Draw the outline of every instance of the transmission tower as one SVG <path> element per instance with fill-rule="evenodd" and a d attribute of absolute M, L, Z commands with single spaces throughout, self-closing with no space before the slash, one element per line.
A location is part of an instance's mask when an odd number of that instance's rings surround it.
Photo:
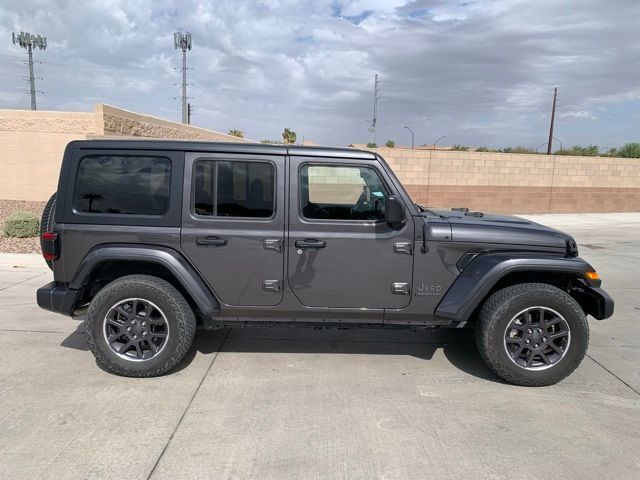
<path fill-rule="evenodd" d="M 381 81 L 378 80 L 378 76 L 379 75 L 375 74 L 374 83 L 374 89 L 373 112 L 373 117 L 371 121 L 371 125 L 369 129 L 372 135 L 371 138 L 371 143 L 376 145 L 376 135 L 377 111 L 377 107 L 378 101 L 381 97 L 379 95 L 380 89 L 380 85 Z"/>
<path fill-rule="evenodd" d="M 174 32 L 174 46 L 176 50 L 182 50 L 183 54 L 182 63 L 182 116 L 182 123 L 185 124 L 189 123 L 187 101 L 187 77 L 186 54 L 187 50 L 191 50 L 192 44 L 192 35 L 188 32 L 180 33 L 182 32 Z"/>
<path fill-rule="evenodd" d="M 45 50 L 47 45 L 47 38 L 39 35 L 33 35 L 27 32 L 21 32 L 17 35 L 12 31 L 12 40 L 14 44 L 18 44 L 19 46 L 28 50 L 29 80 L 30 85 L 31 105 L 31 110 L 37 110 L 36 101 L 36 96 L 35 81 L 33 65 L 33 49 L 37 48 L 41 50 Z"/>

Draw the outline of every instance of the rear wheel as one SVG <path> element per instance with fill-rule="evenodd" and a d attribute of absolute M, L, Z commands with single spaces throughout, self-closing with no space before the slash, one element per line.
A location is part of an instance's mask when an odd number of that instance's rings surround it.
<path fill-rule="evenodd" d="M 46 204 L 43 211 L 41 218 L 40 229 L 40 234 L 54 230 L 53 229 L 55 214 L 56 200 L 56 196 L 55 192 L 50 198 Z M 53 267 L 53 262 L 50 260 L 45 260 L 50 269 L 54 268 Z M 42 251 L 42 244 L 41 249 Z"/>
<path fill-rule="evenodd" d="M 575 370 L 585 356 L 589 339 L 588 322 L 579 304 L 567 293 L 552 285 L 529 283 L 508 287 L 493 294 L 482 307 L 476 330 L 476 342 L 481 355 L 490 368 L 503 379 L 512 384 L 530 386 L 542 386 L 554 384 L 565 378 Z"/>
<path fill-rule="evenodd" d="M 170 284 L 164 280 L 146 275 L 129 275 L 111 282 L 98 293 L 91 302 L 87 314 L 85 334 L 90 347 L 99 364 L 110 372 L 125 376 L 138 377 L 148 377 L 161 375 L 173 369 L 187 353 L 192 344 L 195 333 L 196 323 L 192 310 L 182 295 Z"/>

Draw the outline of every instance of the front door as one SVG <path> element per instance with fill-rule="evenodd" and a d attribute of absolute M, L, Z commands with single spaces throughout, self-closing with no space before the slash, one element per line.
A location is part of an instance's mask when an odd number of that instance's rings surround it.
<path fill-rule="evenodd" d="M 288 280 L 290 288 L 304 306 L 314 307 L 371 309 L 407 307 L 411 299 L 410 290 L 412 281 L 414 229 L 412 218 L 407 210 L 403 227 L 394 231 L 384 220 L 384 204 L 387 197 L 395 194 L 393 183 L 376 160 L 356 160 L 308 157 L 291 157 L 288 255 Z"/>
<path fill-rule="evenodd" d="M 284 261 L 283 247 L 284 235 L 284 195 L 285 189 L 284 156 L 228 154 L 209 154 L 187 153 L 185 160 L 185 192 L 183 200 L 183 222 L 181 238 L 182 249 L 222 302 L 234 306 L 273 306 L 281 302 L 283 293 Z"/>

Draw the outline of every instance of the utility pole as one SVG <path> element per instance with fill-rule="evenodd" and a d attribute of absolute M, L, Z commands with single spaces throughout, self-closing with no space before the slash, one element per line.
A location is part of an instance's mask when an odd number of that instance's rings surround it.
<path fill-rule="evenodd" d="M 38 48 L 45 51 L 47 44 L 47 38 L 39 35 L 33 35 L 27 32 L 21 32 L 17 35 L 12 32 L 12 40 L 14 44 L 18 44 L 19 46 L 28 50 L 29 77 L 31 101 L 31 110 L 37 110 L 36 101 L 35 79 L 33 65 L 33 48 Z"/>
<path fill-rule="evenodd" d="M 377 120 L 377 105 L 378 101 L 381 97 L 379 96 L 380 88 L 379 86 L 381 82 L 378 80 L 378 76 L 379 75 L 375 74 L 374 83 L 374 89 L 373 112 L 373 117 L 371 122 L 371 126 L 369 129 L 372 135 L 371 139 L 371 143 L 375 145 L 376 143 L 376 137 L 375 133 Z"/>
<path fill-rule="evenodd" d="M 556 108 L 557 96 L 558 89 L 556 86 L 554 89 L 554 94 L 552 110 L 551 116 L 549 136 L 547 150 L 547 155 L 551 155 L 552 147 L 554 124 L 555 112 Z"/>
<path fill-rule="evenodd" d="M 191 105 L 189 102 L 187 105 L 187 124 L 191 125 Z"/>
<path fill-rule="evenodd" d="M 187 78 L 186 74 L 187 70 L 186 61 L 186 54 L 187 50 L 191 50 L 192 44 L 192 35 L 188 32 L 180 33 L 182 32 L 174 32 L 174 46 L 176 50 L 182 50 L 183 55 L 182 62 L 182 124 L 188 124 L 187 97 Z"/>

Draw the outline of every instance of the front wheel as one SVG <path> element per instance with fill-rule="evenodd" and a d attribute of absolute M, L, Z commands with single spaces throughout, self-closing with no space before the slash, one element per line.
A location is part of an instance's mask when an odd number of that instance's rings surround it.
<path fill-rule="evenodd" d="M 490 368 L 500 377 L 509 383 L 526 386 L 543 386 L 555 384 L 569 375 L 578 367 L 586 353 L 589 340 L 589 326 L 582 308 L 570 295 L 556 287 L 548 284 L 526 283 L 508 287 L 494 293 L 483 305 L 476 328 L 476 341 L 480 354 Z"/>
<path fill-rule="evenodd" d="M 85 335 L 90 348 L 99 364 L 106 370 L 119 375 L 134 377 L 148 377 L 162 375 L 175 367 L 190 349 L 195 335 L 196 323 L 193 312 L 183 296 L 173 286 L 163 279 L 145 275 L 128 275 L 110 283 L 99 291 L 90 303 L 85 324 Z"/>

